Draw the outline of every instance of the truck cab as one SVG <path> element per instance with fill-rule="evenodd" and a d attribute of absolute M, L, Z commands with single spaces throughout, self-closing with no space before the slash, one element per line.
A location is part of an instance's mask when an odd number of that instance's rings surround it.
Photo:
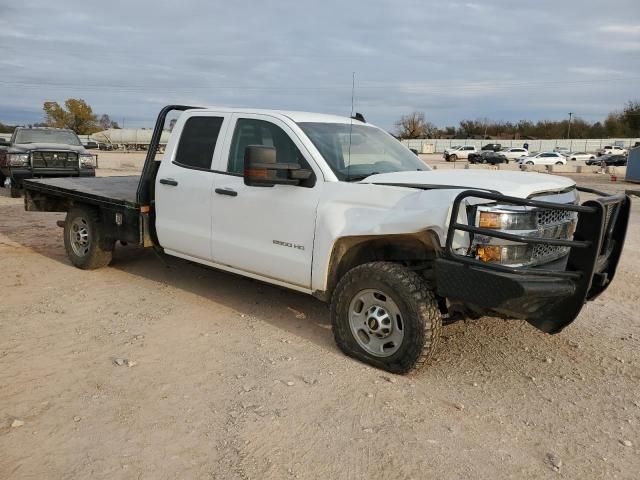
<path fill-rule="evenodd" d="M 629 213 L 629 198 L 578 188 L 571 179 L 541 174 L 499 171 L 433 170 L 386 132 L 358 117 L 353 118 L 313 113 L 265 110 L 168 106 L 159 115 L 141 177 L 39 180 L 25 181 L 27 211 L 66 211 L 64 246 L 72 263 L 82 269 L 109 265 L 117 241 L 155 247 L 159 252 L 309 294 L 329 303 L 335 341 L 347 355 L 394 373 L 406 373 L 427 363 L 436 349 L 442 322 L 488 315 L 525 319 L 544 332 L 557 333 L 576 318 L 585 302 L 602 293 L 612 280 L 621 251 Z M 170 110 L 182 109 L 161 160 L 154 158 L 165 120 Z M 579 191 L 601 196 L 579 204 Z"/>

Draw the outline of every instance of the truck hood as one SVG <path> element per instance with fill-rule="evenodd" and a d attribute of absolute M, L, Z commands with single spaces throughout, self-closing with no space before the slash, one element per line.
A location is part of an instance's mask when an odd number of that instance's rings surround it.
<path fill-rule="evenodd" d="M 532 195 L 547 192 L 556 192 L 575 187 L 575 182 L 569 178 L 537 173 L 485 170 L 458 170 L 449 169 L 445 170 L 417 171 L 398 172 L 372 175 L 361 181 L 360 183 L 405 185 L 410 186 L 449 186 L 456 189 L 475 189 L 496 191 L 502 194 L 522 198 L 526 198 Z"/>
<path fill-rule="evenodd" d="M 26 152 L 38 150 L 57 151 L 71 151 L 81 153 L 85 151 L 84 146 L 77 146 L 64 144 L 46 143 L 28 143 L 24 144 L 13 144 L 10 149 L 14 152 Z"/>

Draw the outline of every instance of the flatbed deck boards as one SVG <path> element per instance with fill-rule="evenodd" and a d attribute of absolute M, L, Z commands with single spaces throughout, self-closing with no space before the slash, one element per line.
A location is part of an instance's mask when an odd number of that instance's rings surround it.
<path fill-rule="evenodd" d="M 140 176 L 114 176 L 109 177 L 74 178 L 70 177 L 26 180 L 25 184 L 27 188 L 55 195 L 61 195 L 92 200 L 99 203 L 107 203 L 115 205 L 121 205 L 130 208 L 137 208 L 136 195 Z"/>

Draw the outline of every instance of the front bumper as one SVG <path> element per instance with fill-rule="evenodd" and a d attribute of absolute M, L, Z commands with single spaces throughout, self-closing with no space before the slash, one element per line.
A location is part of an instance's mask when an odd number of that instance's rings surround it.
<path fill-rule="evenodd" d="M 3 167 L 1 170 L 6 177 L 10 178 L 13 184 L 19 188 L 22 188 L 22 181 L 26 179 L 39 178 L 68 177 L 95 177 L 95 168 L 58 169 L 52 168 L 44 169 L 40 168 L 18 167 Z"/>
<path fill-rule="evenodd" d="M 607 288 L 614 276 L 624 243 L 630 211 L 630 197 L 623 195 L 610 196 L 590 189 L 579 188 L 579 190 L 603 196 L 579 205 L 573 205 L 527 200 L 479 191 L 465 191 L 455 199 L 444 256 L 436 260 L 436 278 L 438 295 L 461 302 L 479 310 L 494 312 L 503 316 L 524 319 L 542 331 L 549 333 L 557 333 L 572 322 L 578 315 L 584 303 L 595 298 Z M 524 243 L 541 244 L 560 244 L 571 248 L 565 265 L 558 269 L 534 267 L 511 267 L 491 264 L 455 253 L 451 246 L 454 232 L 458 230 L 490 236 L 506 238 L 503 234 L 489 229 L 482 229 L 457 222 L 459 208 L 462 200 L 469 197 L 487 199 L 511 204 L 578 212 L 578 223 L 572 240 L 557 240 L 535 237 L 509 238 Z"/>

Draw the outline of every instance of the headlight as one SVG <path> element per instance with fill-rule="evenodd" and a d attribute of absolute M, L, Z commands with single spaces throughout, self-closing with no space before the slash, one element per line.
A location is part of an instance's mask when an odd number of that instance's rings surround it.
<path fill-rule="evenodd" d="M 80 164 L 82 167 L 93 168 L 95 164 L 93 155 L 89 154 L 80 154 Z"/>
<path fill-rule="evenodd" d="M 508 205 L 481 205 L 472 208 L 469 214 L 470 221 L 474 222 L 477 227 L 489 230 L 494 230 L 526 237 L 533 236 L 554 239 L 572 239 L 577 221 L 577 214 L 573 212 L 566 212 L 522 206 Z M 475 233 L 472 237 L 469 254 L 484 262 L 515 266 L 520 265 L 531 265 L 553 261 L 569 253 L 569 248 L 561 246 L 550 246 L 543 244 L 530 244 L 493 237 L 488 233 Z"/>
<path fill-rule="evenodd" d="M 23 153 L 19 154 L 13 153 L 9 153 L 7 156 L 8 165 L 13 166 L 29 166 L 29 155 Z"/>
<path fill-rule="evenodd" d="M 529 208 L 522 208 L 514 207 L 511 209 L 507 207 L 503 209 L 495 208 L 480 207 L 478 210 L 478 226 L 482 228 L 505 230 L 534 230 L 538 227 L 536 210 Z"/>

